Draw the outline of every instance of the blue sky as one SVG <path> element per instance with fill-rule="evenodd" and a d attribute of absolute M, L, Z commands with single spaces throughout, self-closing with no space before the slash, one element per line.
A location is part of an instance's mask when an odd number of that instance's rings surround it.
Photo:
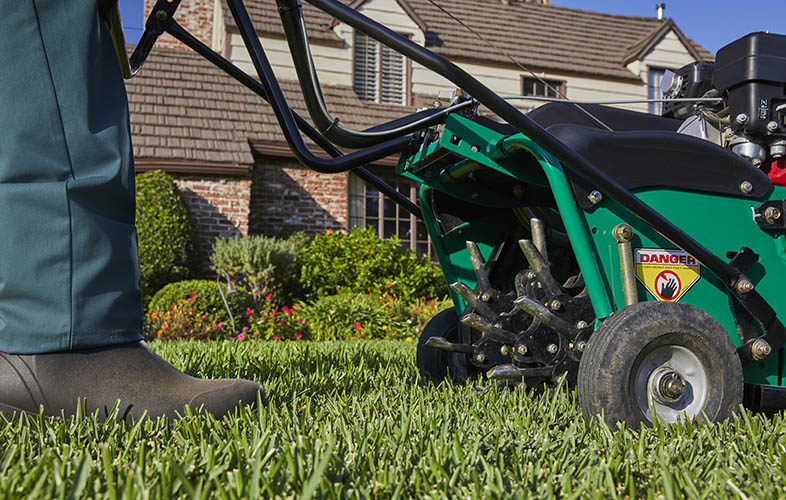
<path fill-rule="evenodd" d="M 769 31 L 786 35 L 786 21 L 784 0 L 748 0 L 744 2 L 737 0 L 665 0 L 666 5 L 665 16 L 673 18 L 678 26 L 686 35 L 714 53 L 725 44 L 753 31 Z M 657 0 L 551 0 L 551 4 L 623 15 L 654 16 Z M 120 5 L 126 31 L 126 39 L 134 44 L 141 35 L 143 25 L 142 12 L 142 0 L 120 0 Z M 445 6 L 449 8 L 449 0 L 443 0 Z M 499 1 L 497 0 L 477 0 L 481 1 Z"/>

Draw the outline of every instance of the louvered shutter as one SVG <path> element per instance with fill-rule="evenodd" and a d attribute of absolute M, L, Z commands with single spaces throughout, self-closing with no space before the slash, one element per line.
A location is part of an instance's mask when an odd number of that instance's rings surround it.
<path fill-rule="evenodd" d="M 380 102 L 388 104 L 396 104 L 401 105 L 405 104 L 406 88 L 406 72 L 404 56 L 381 44 L 381 95 Z"/>
<path fill-rule="evenodd" d="M 377 101 L 379 82 L 378 84 L 379 73 L 378 69 L 379 59 L 378 53 L 379 49 L 379 44 L 375 41 L 363 33 L 355 32 L 354 61 L 354 78 L 353 87 L 355 92 L 361 100 L 373 101 Z"/>

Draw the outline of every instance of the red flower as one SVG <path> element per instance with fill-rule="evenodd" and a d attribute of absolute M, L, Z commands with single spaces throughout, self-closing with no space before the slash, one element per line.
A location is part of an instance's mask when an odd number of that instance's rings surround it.
<path fill-rule="evenodd" d="M 189 300 L 193 302 L 194 300 L 195 302 L 195 294 L 192 293 L 191 295 L 190 293 Z"/>
<path fill-rule="evenodd" d="M 362 324 L 359 322 L 353 322 L 352 326 L 354 330 L 358 331 L 362 329 Z"/>
<path fill-rule="evenodd" d="M 272 293 L 268 293 L 265 297 L 265 299 L 269 301 L 269 299 L 270 301 L 273 295 Z"/>
<path fill-rule="evenodd" d="M 250 308 L 247 308 L 246 313 L 249 316 L 253 314 L 254 312 L 254 310 Z"/>
<path fill-rule="evenodd" d="M 301 340 L 303 336 L 301 332 L 296 332 L 294 335 L 296 339 Z"/>
<path fill-rule="evenodd" d="M 290 315 L 291 313 L 291 311 L 286 305 L 281 307 L 282 310 L 285 314 Z"/>
<path fill-rule="evenodd" d="M 274 339 L 272 340 L 278 340 L 278 336 L 276 335 L 275 334 L 272 338 Z"/>
<path fill-rule="evenodd" d="M 169 308 L 169 312 L 173 312 L 174 307 L 172 306 L 174 305 L 170 305 Z"/>

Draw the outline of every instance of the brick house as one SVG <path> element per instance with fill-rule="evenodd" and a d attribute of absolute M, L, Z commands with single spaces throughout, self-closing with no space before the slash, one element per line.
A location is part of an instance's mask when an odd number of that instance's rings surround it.
<path fill-rule="evenodd" d="M 423 225 L 351 173 L 327 175 L 306 170 L 295 161 L 278 129 L 271 109 L 260 98 L 167 35 L 161 38 L 142 71 L 127 83 L 137 172 L 159 168 L 174 174 L 199 227 L 202 251 L 209 252 L 214 238 L 248 234 L 276 234 L 285 228 L 312 231 L 375 226 L 382 237 L 398 234 L 404 243 L 420 254 L 429 252 L 429 241 Z M 466 24 L 571 99 L 645 98 L 658 96 L 662 72 L 712 55 L 689 39 L 668 19 L 611 15 L 548 5 L 548 1 L 496 0 L 443 0 L 442 4 Z M 350 128 L 363 129 L 400 117 L 433 100 L 439 90 L 453 88 L 450 83 L 321 12 L 304 3 L 312 51 L 329 110 Z M 343 0 L 361 12 L 457 63 L 501 95 L 556 95 L 503 54 L 479 40 L 425 0 Z M 183 0 L 176 18 L 189 31 L 252 75 L 254 70 L 230 15 L 221 0 Z M 246 4 L 273 67 L 294 109 L 307 118 L 274 0 L 246 0 Z M 394 176 L 395 158 L 389 158 L 369 168 L 414 198 L 415 186 Z M 629 109 L 658 112 L 657 105 L 628 105 Z M 146 0 L 145 16 L 154 2 Z M 517 100 L 524 108 L 533 104 Z"/>

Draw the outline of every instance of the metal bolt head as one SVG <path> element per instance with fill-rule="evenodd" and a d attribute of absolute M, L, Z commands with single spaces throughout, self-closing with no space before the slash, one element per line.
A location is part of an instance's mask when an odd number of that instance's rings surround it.
<path fill-rule="evenodd" d="M 480 297 L 483 302 L 489 302 L 492 300 L 492 296 L 491 293 L 487 292 L 484 292 Z"/>
<path fill-rule="evenodd" d="M 440 100 L 434 100 L 432 103 L 432 107 L 435 108 L 440 108 L 444 105 L 443 104 Z"/>
<path fill-rule="evenodd" d="M 576 324 L 576 328 L 579 329 L 583 329 L 588 327 L 588 323 L 587 322 L 583 320 L 579 320 Z"/>
<path fill-rule="evenodd" d="M 471 195 L 471 197 L 473 200 L 477 200 L 479 198 L 479 194 L 477 192 L 473 192 Z"/>
<path fill-rule="evenodd" d="M 500 350 L 501 355 L 503 356 L 507 356 L 510 354 L 510 350 L 509 346 L 505 345 L 503 345 Z"/>
<path fill-rule="evenodd" d="M 753 190 L 753 184 L 749 181 L 744 181 L 740 184 L 740 188 L 743 194 L 750 194 Z"/>
<path fill-rule="evenodd" d="M 736 285 L 736 289 L 738 293 L 742 294 L 746 294 L 754 290 L 754 285 L 751 281 L 746 278 L 743 278 L 738 281 Z"/>
<path fill-rule="evenodd" d="M 479 152 L 479 147 L 476 145 L 472 145 L 471 147 L 471 151 L 475 153 Z"/>
<path fill-rule="evenodd" d="M 742 125 L 746 124 L 748 122 L 749 118 L 747 114 L 743 113 L 742 113 L 738 115 L 737 116 L 735 120 L 737 124 Z"/>
<path fill-rule="evenodd" d="M 168 15 L 166 11 L 162 9 L 163 10 L 158 10 L 156 13 L 156 18 L 161 21 L 163 21 L 167 19 Z"/>
<path fill-rule="evenodd" d="M 786 155 L 786 145 L 782 144 L 775 144 L 777 145 L 772 145 L 770 148 L 770 155 L 774 158 L 780 158 Z"/>
<path fill-rule="evenodd" d="M 751 352 L 754 359 L 759 360 L 763 359 L 770 355 L 772 351 L 771 347 L 767 341 L 763 339 L 757 339 L 752 343 L 751 348 Z"/>
<path fill-rule="evenodd" d="M 597 190 L 592 190 L 588 195 L 588 200 L 594 205 L 596 205 L 602 201 L 603 197 L 602 193 L 601 192 Z"/>
<path fill-rule="evenodd" d="M 482 353 L 478 353 L 475 357 L 476 360 L 481 363 L 485 362 L 486 358 L 485 354 Z"/>
<path fill-rule="evenodd" d="M 528 270 L 526 273 L 526 278 L 529 280 L 535 279 L 536 277 L 537 276 L 535 272 L 531 270 Z"/>
<path fill-rule="evenodd" d="M 584 351 L 586 347 L 586 343 L 585 341 L 581 341 L 576 344 L 576 350 L 580 352 L 582 352 Z"/>
<path fill-rule="evenodd" d="M 767 125 L 767 130 L 771 132 L 772 132 L 776 131 L 779 127 L 779 126 L 778 122 L 774 121 L 770 121 Z"/>
<path fill-rule="evenodd" d="M 549 344 L 547 347 L 547 351 L 552 354 L 555 354 L 558 350 L 558 346 L 555 344 Z"/>
<path fill-rule="evenodd" d="M 658 389 L 662 397 L 668 400 L 677 400 L 682 394 L 685 387 L 685 383 L 681 376 L 676 372 L 668 372 L 661 377 L 658 385 Z"/>
<path fill-rule="evenodd" d="M 765 210 L 764 215 L 766 221 L 771 224 L 778 220 L 781 216 L 781 211 L 777 207 L 771 206 Z"/>
<path fill-rule="evenodd" d="M 613 228 L 612 233 L 613 236 L 617 242 L 622 243 L 630 241 L 633 237 L 633 231 L 632 227 L 628 224 L 618 224 Z"/>
<path fill-rule="evenodd" d="M 519 355 L 524 355 L 526 354 L 528 350 L 526 346 L 526 345 L 522 345 L 524 344 L 518 346 L 517 351 Z"/>
<path fill-rule="evenodd" d="M 556 299 L 554 299 L 549 302 L 549 308 L 553 311 L 558 311 L 561 309 L 562 305 L 560 301 Z"/>

